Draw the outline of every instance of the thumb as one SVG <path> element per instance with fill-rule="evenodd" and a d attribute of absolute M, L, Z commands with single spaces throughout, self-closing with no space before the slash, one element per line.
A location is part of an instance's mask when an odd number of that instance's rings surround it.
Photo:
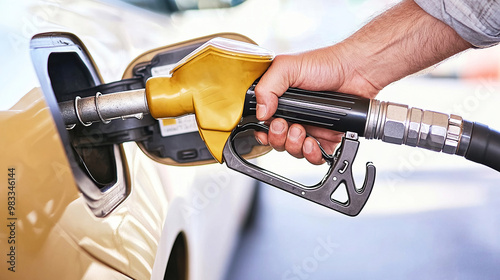
<path fill-rule="evenodd" d="M 255 93 L 257 102 L 256 111 L 256 117 L 260 120 L 267 120 L 272 117 L 276 111 L 278 104 L 278 98 L 290 87 L 293 82 L 291 78 L 296 75 L 292 75 L 297 72 L 294 61 L 291 57 L 282 55 L 275 58 L 272 64 L 263 76 L 262 76 L 255 89 Z"/>

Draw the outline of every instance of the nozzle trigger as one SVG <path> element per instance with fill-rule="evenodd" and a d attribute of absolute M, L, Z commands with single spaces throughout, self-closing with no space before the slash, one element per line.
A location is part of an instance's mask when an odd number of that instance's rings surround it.
<path fill-rule="evenodd" d="M 236 135 L 248 130 L 264 131 L 268 131 L 268 127 L 262 124 L 252 123 L 238 126 L 231 134 L 227 142 L 223 152 L 224 159 L 228 167 L 239 172 L 303 198 L 324 206 L 349 216 L 354 216 L 358 215 L 366 203 L 372 190 L 375 181 L 376 169 L 372 163 L 368 162 L 366 166 L 366 173 L 364 182 L 362 188 L 357 188 L 352 175 L 352 164 L 356 156 L 359 145 L 358 137 L 357 133 L 351 132 L 346 132 L 339 147 L 333 157 L 322 151 L 323 156 L 330 166 L 327 173 L 320 182 L 312 186 L 307 186 L 279 175 L 255 165 L 242 158 L 236 151 L 234 141 Z M 342 202 L 333 198 L 333 195 L 341 185 L 345 186 L 347 193 L 347 201 Z"/>

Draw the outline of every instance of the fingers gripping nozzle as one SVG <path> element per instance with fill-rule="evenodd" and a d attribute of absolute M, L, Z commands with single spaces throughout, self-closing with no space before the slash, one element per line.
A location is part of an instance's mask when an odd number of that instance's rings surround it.
<path fill-rule="evenodd" d="M 242 126 L 238 126 L 232 133 L 224 149 L 223 153 L 224 159 L 228 167 L 266 183 L 339 212 L 350 216 L 354 216 L 358 215 L 366 203 L 372 190 L 374 183 L 376 170 L 374 165 L 367 163 L 365 180 L 361 188 L 356 187 L 352 174 L 352 165 L 356 155 L 359 145 L 358 137 L 357 133 L 347 132 L 342 141 L 334 156 L 329 156 L 323 153 L 325 159 L 330 165 L 328 172 L 320 182 L 312 186 L 306 186 L 257 166 L 243 159 L 236 151 L 234 140 L 236 135 L 248 130 L 265 131 L 269 129 L 261 124 L 251 123 Z M 335 199 L 334 193 L 342 188 L 343 186 L 347 192 L 347 201 L 340 201 Z"/>

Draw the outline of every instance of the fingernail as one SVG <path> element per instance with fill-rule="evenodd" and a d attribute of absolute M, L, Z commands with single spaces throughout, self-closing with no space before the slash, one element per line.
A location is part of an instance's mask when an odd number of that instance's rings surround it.
<path fill-rule="evenodd" d="M 304 144 L 304 152 L 308 154 L 312 152 L 313 148 L 313 144 L 309 141 L 305 141 Z"/>
<path fill-rule="evenodd" d="M 267 110 L 266 106 L 261 104 L 257 104 L 256 109 L 256 117 L 261 120 L 265 117 Z"/>
<path fill-rule="evenodd" d="M 292 127 L 289 132 L 289 138 L 294 139 L 292 140 L 298 139 L 301 133 L 301 130 L 295 127 Z"/>
<path fill-rule="evenodd" d="M 283 123 L 279 121 L 274 121 L 272 124 L 271 128 L 274 133 L 276 133 L 281 134 L 284 130 L 285 127 Z"/>
<path fill-rule="evenodd" d="M 262 141 L 256 136 L 255 138 L 257 142 L 261 145 L 263 145 Z"/>

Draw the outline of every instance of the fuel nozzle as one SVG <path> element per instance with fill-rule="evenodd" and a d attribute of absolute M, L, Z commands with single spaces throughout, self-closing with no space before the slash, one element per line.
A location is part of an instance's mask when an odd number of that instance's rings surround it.
<path fill-rule="evenodd" d="M 193 52 L 174 66 L 168 77 L 152 77 L 146 83 L 146 89 L 128 91 L 103 95 L 99 93 L 91 97 L 80 98 L 60 103 L 60 108 L 66 125 L 70 127 L 78 123 L 88 125 L 97 121 L 106 123 L 115 118 L 141 117 L 146 113 L 155 118 L 176 117 L 187 114 L 195 114 L 200 134 L 211 153 L 219 162 L 223 162 L 223 150 L 231 133 L 238 125 L 243 117 L 256 114 L 255 82 L 269 67 L 274 57 L 273 53 L 257 46 L 225 39 L 212 39 Z M 353 132 L 368 139 L 379 139 L 385 142 L 423 148 L 439 152 L 464 156 L 468 159 L 491 167 L 500 171 L 500 133 L 483 125 L 463 120 L 460 116 L 419 109 L 396 103 L 374 100 L 336 92 L 318 92 L 289 88 L 279 99 L 275 117 L 281 117 L 291 122 L 321 127 L 342 132 Z"/>
<path fill-rule="evenodd" d="M 116 118 L 140 117 L 144 114 L 149 114 L 155 119 L 178 117 L 189 114 L 195 115 L 200 135 L 205 142 L 210 152 L 218 162 L 223 162 L 222 152 L 227 140 L 232 131 L 241 120 L 245 98 L 245 93 L 252 83 L 262 75 L 270 65 L 274 57 L 274 53 L 270 51 L 248 43 L 222 38 L 214 38 L 205 43 L 174 65 L 169 75 L 160 77 L 152 77 L 147 80 L 144 89 L 102 95 L 98 93 L 94 96 L 83 98 L 78 97 L 71 101 L 60 103 L 60 108 L 66 125 L 70 128 L 76 124 L 89 125 L 93 122 L 107 122 Z"/>
<path fill-rule="evenodd" d="M 59 104 L 65 124 L 70 127 L 76 124 L 89 125 L 93 122 L 106 123 L 115 118 L 140 117 L 148 113 L 154 118 L 178 117 L 187 114 L 195 114 L 199 132 L 207 147 L 217 161 L 226 163 L 228 167 L 306 199 L 351 216 L 356 216 L 365 204 L 371 192 L 375 178 L 375 166 L 367 162 L 365 180 L 361 188 L 355 186 L 351 170 L 359 145 L 358 136 L 370 139 L 379 139 L 388 143 L 418 147 L 440 152 L 458 155 L 500 171 L 500 133 L 480 124 L 467 121 L 458 116 L 424 110 L 390 102 L 379 101 L 337 92 L 319 92 L 290 88 L 278 100 L 278 106 L 274 116 L 283 118 L 291 122 L 320 127 L 346 133 L 334 155 L 322 154 L 329 167 L 327 174 L 317 185 L 306 186 L 253 165 L 238 154 L 235 144 L 236 134 L 251 130 L 268 132 L 266 125 L 255 123 L 241 124 L 242 117 L 255 115 L 256 109 L 255 82 L 269 67 L 274 57 L 273 53 L 256 46 L 213 38 L 175 65 L 167 77 L 155 77 L 148 79 L 144 89 L 121 92 L 103 95 L 98 93 L 94 96 L 74 99 Z M 348 194 L 348 202 L 337 201 L 331 196 L 341 186 L 345 186 Z"/>

